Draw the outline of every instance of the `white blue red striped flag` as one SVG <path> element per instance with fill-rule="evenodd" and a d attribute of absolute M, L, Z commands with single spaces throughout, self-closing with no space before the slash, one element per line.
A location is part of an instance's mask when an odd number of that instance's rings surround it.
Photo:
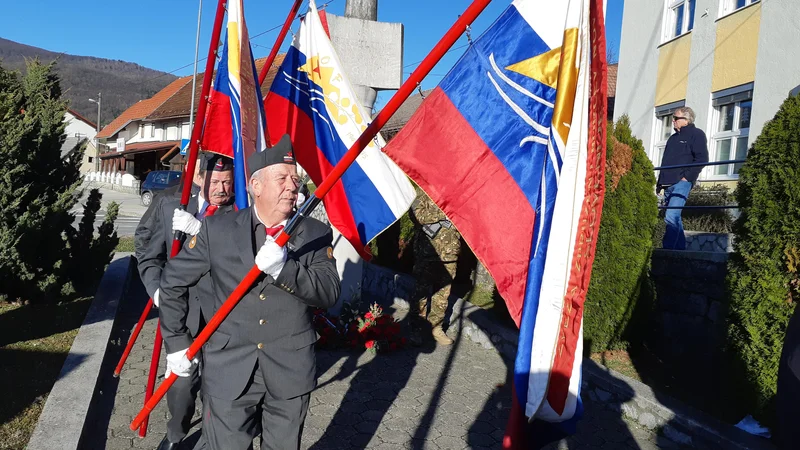
<path fill-rule="evenodd" d="M 220 60 L 211 93 L 208 111 L 206 115 L 201 148 L 205 151 L 216 153 L 232 158 L 234 162 L 234 186 L 236 207 L 240 210 L 249 206 L 249 198 L 247 192 L 247 173 L 246 163 L 248 156 L 257 151 L 263 151 L 266 147 L 265 132 L 265 119 L 262 101 L 262 96 L 244 17 L 243 0 L 230 0 L 227 4 L 227 28 Z"/>
<path fill-rule="evenodd" d="M 308 10 L 265 99 L 265 107 L 269 137 L 273 142 L 288 133 L 293 143 L 298 164 L 308 173 L 314 183 L 319 184 L 324 180 L 368 125 L 371 117 L 358 100 L 321 22 L 315 3 L 311 0 Z M 366 247 L 370 241 L 400 218 L 409 208 L 415 197 L 415 190 L 405 175 L 381 150 L 386 143 L 379 134 L 360 155 L 326 196 L 323 201 L 331 223 L 366 260 L 371 256 Z"/>

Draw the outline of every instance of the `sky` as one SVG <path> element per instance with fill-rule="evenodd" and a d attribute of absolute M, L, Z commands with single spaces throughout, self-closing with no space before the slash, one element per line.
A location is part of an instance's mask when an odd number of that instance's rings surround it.
<path fill-rule="evenodd" d="M 85 0 L 66 2 L 62 0 L 7 1 L 0 19 L 0 37 L 56 52 L 128 61 L 150 68 L 183 76 L 192 74 L 194 57 L 198 7 L 201 0 L 138 0 L 132 3 L 103 0 Z M 404 26 L 404 80 L 468 6 L 472 0 L 379 0 L 378 20 L 385 22 L 401 22 Z M 246 0 L 244 4 L 245 16 L 255 57 L 266 57 L 292 4 L 291 0 Z M 618 54 L 624 0 L 607 0 L 607 40 L 611 53 Z M 453 48 L 462 48 L 449 52 L 423 82 L 422 89 L 433 88 L 457 61 L 468 41 L 463 34 Z M 471 37 L 477 38 L 499 15 L 510 4 L 510 0 L 494 0 L 472 25 Z M 207 54 L 217 1 L 202 0 L 200 58 Z M 343 15 L 346 0 L 317 0 L 317 7 L 323 6 L 330 14 Z M 393 91 L 380 93 L 375 105 L 379 109 L 389 99 Z M 291 42 L 290 35 L 282 45 L 284 50 Z M 292 31 L 297 31 L 300 22 L 294 21 Z M 198 71 L 204 71 L 204 62 L 198 63 Z M 303 1 L 301 12 L 306 10 L 307 1 Z"/>

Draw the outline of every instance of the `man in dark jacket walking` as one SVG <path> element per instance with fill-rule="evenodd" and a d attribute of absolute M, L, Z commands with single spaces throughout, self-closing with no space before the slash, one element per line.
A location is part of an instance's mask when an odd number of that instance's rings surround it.
<path fill-rule="evenodd" d="M 707 141 L 705 133 L 694 125 L 695 115 L 694 111 L 688 107 L 681 107 L 674 112 L 672 118 L 675 132 L 668 140 L 660 166 L 670 166 L 694 163 L 708 163 Z M 690 192 L 704 166 L 692 166 L 661 170 L 657 181 L 657 191 L 665 190 L 665 203 L 671 207 L 683 207 Z M 682 208 L 666 209 L 665 216 L 666 230 L 663 240 L 663 248 L 668 249 L 684 250 L 686 245 L 683 226 L 681 216 Z"/>

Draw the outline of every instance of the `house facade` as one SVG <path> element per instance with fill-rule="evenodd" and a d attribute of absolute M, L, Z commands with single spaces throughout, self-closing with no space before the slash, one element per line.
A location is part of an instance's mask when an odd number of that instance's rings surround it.
<path fill-rule="evenodd" d="M 190 115 L 193 95 L 195 113 L 199 105 L 204 74 L 199 72 L 194 91 L 192 89 L 192 77 L 188 76 L 177 79 L 149 99 L 141 100 L 129 108 L 100 131 L 97 136 L 101 147 L 99 177 L 111 178 L 107 174 L 129 174 L 141 182 L 151 170 L 183 170 L 187 157 L 180 155 L 181 141 L 190 139 L 191 134 Z M 278 55 L 262 86 L 262 93 L 266 93 L 283 59 L 283 55 Z M 256 61 L 256 70 L 260 71 L 267 59 L 263 58 Z"/>
<path fill-rule="evenodd" d="M 800 22 L 800 3 L 796 0 L 629 0 L 624 5 L 614 119 L 626 114 L 630 117 L 634 135 L 642 139 L 649 157 L 656 167 L 660 164 L 666 141 L 673 132 L 671 117 L 676 108 L 689 105 L 696 113 L 695 124 L 707 134 L 710 161 L 745 159 L 748 150 L 767 122 L 774 116 L 781 104 L 800 83 L 800 34 L 796 25 Z M 700 176 L 701 183 L 735 184 L 741 164 L 706 166 Z"/>
<path fill-rule="evenodd" d="M 65 132 L 66 138 L 61 149 L 61 157 L 64 158 L 68 156 L 83 139 L 88 140 L 80 168 L 80 173 L 84 174 L 90 171 L 94 170 L 95 165 L 96 151 L 93 143 L 97 133 L 97 125 L 73 110 L 70 109 L 65 112 L 64 119 L 66 126 Z"/>

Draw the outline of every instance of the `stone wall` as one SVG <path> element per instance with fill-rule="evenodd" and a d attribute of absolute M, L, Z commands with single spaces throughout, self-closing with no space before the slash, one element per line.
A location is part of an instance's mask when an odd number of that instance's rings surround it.
<path fill-rule="evenodd" d="M 686 243 L 686 250 L 693 251 L 729 253 L 733 251 L 733 243 L 734 235 L 726 233 L 716 233 L 693 231 L 685 231 Z"/>
<path fill-rule="evenodd" d="M 728 305 L 725 288 L 728 253 L 680 251 L 659 249 L 653 253 L 651 272 L 658 296 L 650 319 L 652 323 L 646 340 L 656 354 L 666 362 L 700 371 L 713 369 L 719 362 L 720 350 L 724 345 L 726 332 L 725 321 Z"/>

